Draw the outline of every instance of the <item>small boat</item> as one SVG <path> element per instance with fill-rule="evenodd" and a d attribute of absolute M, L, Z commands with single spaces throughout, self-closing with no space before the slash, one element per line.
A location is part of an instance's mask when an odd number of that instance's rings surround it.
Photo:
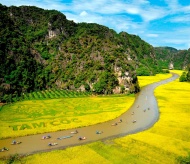
<path fill-rule="evenodd" d="M 53 146 L 58 145 L 58 143 L 49 143 L 48 146 Z"/>
<path fill-rule="evenodd" d="M 136 120 L 133 120 L 133 123 L 136 123 Z"/>
<path fill-rule="evenodd" d="M 80 137 L 77 139 L 81 140 L 85 140 L 87 138 L 85 137 Z"/>
<path fill-rule="evenodd" d="M 14 141 L 10 144 L 13 145 L 15 145 L 23 143 L 20 141 Z"/>
<path fill-rule="evenodd" d="M 49 135 L 45 136 L 44 136 L 40 139 L 48 139 L 52 137 Z"/>
<path fill-rule="evenodd" d="M 122 119 L 121 119 L 117 122 L 120 123 L 122 122 Z"/>
<path fill-rule="evenodd" d="M 4 146 L 1 150 L 0 148 L 0 152 L 8 151 L 9 149 L 5 147 Z"/>
<path fill-rule="evenodd" d="M 78 133 L 77 129 L 76 131 L 72 131 L 71 134 L 77 134 Z"/>
<path fill-rule="evenodd" d="M 96 131 L 96 134 L 102 134 L 104 132 L 102 131 Z"/>
<path fill-rule="evenodd" d="M 59 140 L 70 138 L 74 136 L 70 135 L 68 136 L 63 136 L 56 139 L 60 139 Z"/>
<path fill-rule="evenodd" d="M 110 126 L 116 126 L 117 124 L 118 123 L 114 123 Z"/>

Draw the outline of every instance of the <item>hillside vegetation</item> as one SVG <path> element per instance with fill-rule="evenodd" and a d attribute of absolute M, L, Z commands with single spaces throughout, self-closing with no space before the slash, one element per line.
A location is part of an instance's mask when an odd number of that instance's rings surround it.
<path fill-rule="evenodd" d="M 156 58 L 158 61 L 159 66 L 164 69 L 168 69 L 171 63 L 171 68 L 169 69 L 176 69 L 180 70 L 185 69 L 183 70 L 187 69 L 190 62 L 190 49 L 186 50 L 178 50 L 174 48 L 170 47 L 155 47 L 155 54 Z"/>
<path fill-rule="evenodd" d="M 59 89 L 81 91 L 89 91 L 98 94 L 123 93 L 127 92 L 134 93 L 139 91 L 137 75 L 152 75 L 160 71 L 155 59 L 154 48 L 139 37 L 135 35 L 131 35 L 125 32 L 118 33 L 104 26 L 96 24 L 78 23 L 73 22 L 66 19 L 65 15 L 58 11 L 41 9 L 33 6 L 28 6 L 14 7 L 16 6 L 7 7 L 0 4 L 0 36 L 1 34 L 0 47 L 0 102 L 6 102 L 15 101 L 22 98 L 23 93 L 54 88 Z"/>

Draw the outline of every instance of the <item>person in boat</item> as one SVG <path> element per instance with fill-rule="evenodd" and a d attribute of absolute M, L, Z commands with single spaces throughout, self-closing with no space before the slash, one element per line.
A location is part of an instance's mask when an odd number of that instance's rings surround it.
<path fill-rule="evenodd" d="M 104 132 L 102 131 L 96 131 L 96 134 L 100 134 Z"/>
<path fill-rule="evenodd" d="M 80 137 L 77 139 L 81 140 L 85 140 L 87 138 L 85 137 Z"/>
<path fill-rule="evenodd" d="M 10 150 L 9 149 L 5 147 L 4 146 L 1 150 L 1 152 L 6 151 Z"/>
<path fill-rule="evenodd" d="M 52 143 L 48 143 L 48 146 L 53 146 Z"/>
<path fill-rule="evenodd" d="M 112 126 L 116 126 L 117 124 L 118 123 L 114 123 L 113 125 L 112 123 Z"/>
<path fill-rule="evenodd" d="M 136 120 L 133 120 L 133 123 L 136 123 Z"/>
<path fill-rule="evenodd" d="M 11 144 L 13 145 L 20 144 L 22 142 L 13 140 Z"/>
<path fill-rule="evenodd" d="M 77 134 L 79 132 L 76 130 L 71 132 L 73 134 Z"/>
<path fill-rule="evenodd" d="M 122 119 L 120 119 L 119 123 L 123 122 L 122 121 Z"/>
<path fill-rule="evenodd" d="M 43 136 L 42 139 L 48 139 L 52 137 L 49 135 L 45 136 Z"/>
<path fill-rule="evenodd" d="M 14 139 L 12 142 L 13 145 L 17 144 L 17 143 Z"/>
<path fill-rule="evenodd" d="M 48 146 L 53 146 L 57 145 L 57 143 L 48 143 Z"/>
<path fill-rule="evenodd" d="M 43 135 L 42 139 L 46 139 L 45 135 L 44 137 Z"/>

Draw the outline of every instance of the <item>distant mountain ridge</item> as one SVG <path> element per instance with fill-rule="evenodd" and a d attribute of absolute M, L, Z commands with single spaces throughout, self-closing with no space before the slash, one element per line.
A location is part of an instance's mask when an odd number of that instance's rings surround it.
<path fill-rule="evenodd" d="M 155 52 L 156 58 L 158 62 L 160 67 L 165 69 L 172 65 L 172 68 L 169 69 L 178 69 L 183 70 L 187 69 L 187 68 L 190 63 L 190 49 L 186 50 L 178 50 L 174 48 L 170 47 L 155 47 Z"/>
<path fill-rule="evenodd" d="M 125 32 L 117 33 L 113 30 L 107 27 L 93 23 L 77 23 L 67 20 L 65 15 L 58 11 L 54 10 L 46 10 L 33 6 L 7 7 L 0 4 L 0 35 L 1 33 L 0 48 L 0 101 L 9 101 L 16 100 L 23 93 L 53 88 L 82 91 L 90 91 L 96 94 L 127 93 L 135 93 L 139 91 L 137 75 L 153 75 L 162 71 L 158 62 L 154 47 L 144 41 L 138 36 L 129 34 Z"/>

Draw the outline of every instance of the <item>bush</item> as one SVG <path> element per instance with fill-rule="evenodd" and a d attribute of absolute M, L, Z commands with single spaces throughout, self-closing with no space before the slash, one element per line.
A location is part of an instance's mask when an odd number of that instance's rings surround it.
<path fill-rule="evenodd" d="M 187 81 L 187 73 L 185 72 L 183 72 L 179 79 L 180 82 L 184 82 Z"/>
<path fill-rule="evenodd" d="M 150 72 L 147 68 L 143 67 L 139 68 L 136 70 L 137 76 L 150 76 Z"/>
<path fill-rule="evenodd" d="M 170 73 L 168 69 L 163 69 L 162 72 L 165 73 Z"/>
<path fill-rule="evenodd" d="M 188 156 L 184 157 L 180 157 L 177 159 L 180 164 L 190 164 L 190 153 Z"/>
<path fill-rule="evenodd" d="M 186 78 L 189 83 L 190 81 L 190 70 L 187 74 Z"/>
<path fill-rule="evenodd" d="M 12 164 L 18 162 L 20 163 L 20 156 L 17 154 L 10 156 L 7 162 L 7 164 Z"/>

